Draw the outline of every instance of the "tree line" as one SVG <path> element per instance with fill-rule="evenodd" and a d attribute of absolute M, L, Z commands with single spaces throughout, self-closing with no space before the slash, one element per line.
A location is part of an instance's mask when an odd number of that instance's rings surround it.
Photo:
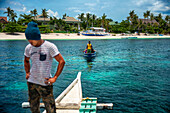
<path fill-rule="evenodd" d="M 136 15 L 134 10 L 130 11 L 129 16 L 125 19 L 127 20 L 123 20 L 120 23 L 116 22 L 113 24 L 109 24 L 114 21 L 113 20 L 109 18 L 106 17 L 108 16 L 104 13 L 101 17 L 97 17 L 95 14 L 85 13 L 78 14 L 78 20 L 81 21 L 80 26 L 80 30 L 86 30 L 90 28 L 88 27 L 101 27 L 105 28 L 107 32 L 114 33 L 132 33 L 136 32 L 141 33 L 152 33 L 150 34 L 156 33 L 169 34 L 170 32 L 170 17 L 168 14 L 163 20 L 161 12 L 158 16 L 156 16 L 148 10 L 145 12 L 143 14 L 144 19 L 139 19 L 138 15 L 137 14 Z M 30 11 L 30 14 L 20 14 L 20 15 L 17 21 L 16 22 L 17 15 L 9 6 L 4 14 L 7 14 L 8 19 L 9 17 L 9 22 L 6 24 L 0 24 L 0 31 L 3 32 L 24 32 L 26 28 L 26 26 L 29 22 L 34 21 L 38 23 L 40 30 L 43 33 L 56 32 L 78 32 L 79 30 L 76 24 L 66 24 L 66 23 L 63 19 L 68 15 L 65 13 L 62 18 L 57 19 L 56 17 L 50 17 L 46 9 L 42 9 L 42 13 L 41 14 L 44 19 L 44 21 L 36 21 L 36 17 L 38 13 L 36 9 Z M 45 22 L 45 18 L 48 18 L 49 16 L 50 20 L 46 26 Z"/>

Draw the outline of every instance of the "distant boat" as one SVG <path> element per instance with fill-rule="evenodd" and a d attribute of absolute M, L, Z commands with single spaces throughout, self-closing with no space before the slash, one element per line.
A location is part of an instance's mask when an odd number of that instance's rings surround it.
<path fill-rule="evenodd" d="M 85 57 L 87 61 L 92 61 L 96 56 L 96 52 L 92 53 L 88 53 L 84 52 L 84 59 Z"/>
<path fill-rule="evenodd" d="M 103 28 L 95 27 L 91 27 L 90 30 L 85 31 L 81 34 L 87 36 L 109 36 L 110 34 L 104 31 L 107 31 Z"/>
<path fill-rule="evenodd" d="M 137 37 L 121 37 L 121 39 L 137 39 Z"/>
<path fill-rule="evenodd" d="M 159 34 L 159 36 L 163 36 L 163 34 Z"/>
<path fill-rule="evenodd" d="M 128 37 L 128 39 L 137 39 L 137 37 Z"/>

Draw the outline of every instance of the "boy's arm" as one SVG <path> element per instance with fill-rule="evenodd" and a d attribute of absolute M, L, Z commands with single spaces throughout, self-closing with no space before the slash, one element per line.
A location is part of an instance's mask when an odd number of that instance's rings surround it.
<path fill-rule="evenodd" d="M 29 63 L 30 58 L 25 56 L 24 61 L 24 66 L 26 74 L 26 79 L 28 79 L 30 74 L 30 61 Z"/>
<path fill-rule="evenodd" d="M 56 73 L 55 74 L 53 78 L 44 78 L 48 81 L 44 82 L 47 84 L 50 82 L 51 85 L 56 81 L 58 77 L 61 73 L 64 67 L 65 63 L 65 62 L 61 54 L 56 55 L 54 58 L 57 59 L 55 60 L 59 62 Z"/>
<path fill-rule="evenodd" d="M 65 63 L 65 62 L 61 54 L 59 54 L 53 58 L 57 59 L 55 60 L 59 62 L 58 66 L 57 71 L 54 77 L 55 78 L 57 79 L 58 77 L 61 73 L 64 67 Z"/>

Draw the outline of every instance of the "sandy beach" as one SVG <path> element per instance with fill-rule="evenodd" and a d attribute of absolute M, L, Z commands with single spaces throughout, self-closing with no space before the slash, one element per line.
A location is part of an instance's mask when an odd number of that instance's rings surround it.
<path fill-rule="evenodd" d="M 120 34 L 116 34 L 116 36 L 111 36 L 113 35 L 107 36 L 88 36 L 78 35 L 75 33 L 68 34 L 60 33 L 50 33 L 46 34 L 41 34 L 41 38 L 43 39 L 52 40 L 81 40 L 96 39 L 124 39 L 137 37 L 137 39 L 160 39 L 169 38 L 170 40 L 170 35 L 159 36 L 149 35 L 151 36 L 139 35 L 141 36 L 135 35 L 123 36 Z M 14 35 L 9 34 L 5 33 L 0 33 L 0 40 L 26 40 L 25 35 L 25 33 L 17 33 Z"/>

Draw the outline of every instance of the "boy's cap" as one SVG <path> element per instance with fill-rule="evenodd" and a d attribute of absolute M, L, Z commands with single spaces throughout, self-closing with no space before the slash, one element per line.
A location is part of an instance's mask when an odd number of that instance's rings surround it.
<path fill-rule="evenodd" d="M 40 40 L 41 38 L 40 32 L 38 27 L 37 23 L 36 23 L 32 21 L 30 22 L 29 22 L 27 27 L 25 31 L 25 35 L 27 40 Z"/>

